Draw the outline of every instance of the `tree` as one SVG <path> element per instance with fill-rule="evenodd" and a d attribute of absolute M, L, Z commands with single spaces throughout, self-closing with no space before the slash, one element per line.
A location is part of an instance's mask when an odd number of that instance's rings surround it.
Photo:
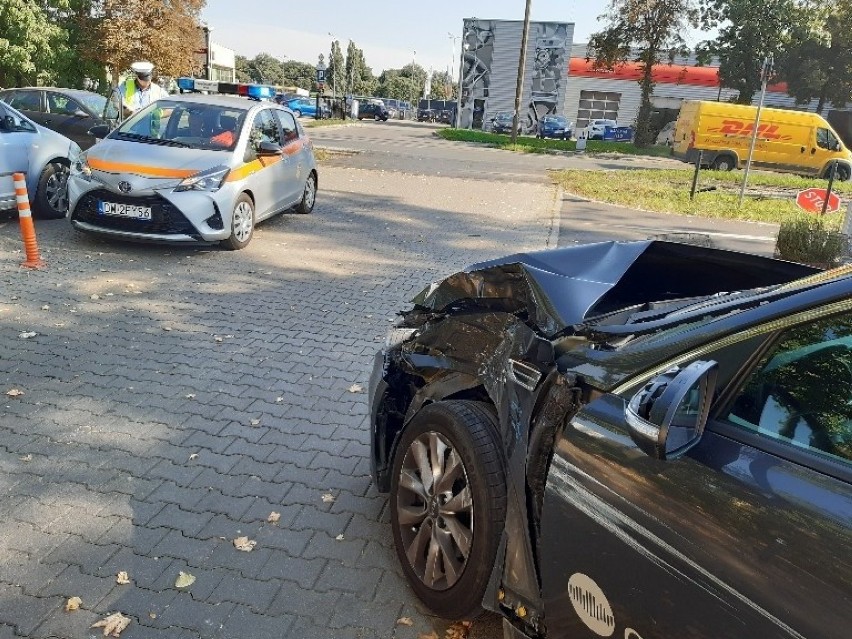
<path fill-rule="evenodd" d="M 778 58 L 789 35 L 790 30 L 799 13 L 794 0 L 710 0 L 706 6 L 706 19 L 711 24 L 722 23 L 717 39 L 699 44 L 699 57 L 705 62 L 709 56 L 717 56 L 719 61 L 719 74 L 721 86 L 738 90 L 737 103 L 750 104 L 761 87 L 761 76 L 763 61 L 769 54 Z"/>
<path fill-rule="evenodd" d="M 235 57 L 235 73 L 237 82 L 246 83 L 252 82 L 250 61 L 245 56 L 237 55 Z"/>
<path fill-rule="evenodd" d="M 94 0 L 86 31 L 86 39 L 98 45 L 84 48 L 84 54 L 89 60 L 108 67 L 111 71 L 114 80 L 136 60 L 147 60 L 155 64 L 158 74 L 174 77 L 195 72 L 198 66 L 196 52 L 204 46 L 200 20 L 200 14 L 207 0 Z"/>
<path fill-rule="evenodd" d="M 268 84 L 278 85 L 282 84 L 283 72 L 281 61 L 266 52 L 261 52 L 249 62 L 249 73 L 253 82 Z"/>
<path fill-rule="evenodd" d="M 442 71 L 433 73 L 431 84 L 431 97 L 449 100 L 457 98 L 457 83 L 453 82 L 450 72 Z"/>
<path fill-rule="evenodd" d="M 67 48 L 67 33 L 58 22 L 51 19 L 57 12 L 66 11 L 70 8 L 69 0 L 1 0 L 0 5 L 0 86 L 17 86 L 52 81 L 56 76 L 55 68 L 57 51 Z"/>
<path fill-rule="evenodd" d="M 327 82 L 333 87 L 333 91 L 341 96 L 345 87 L 345 73 L 346 73 L 344 57 L 342 53 L 339 41 L 336 40 L 332 43 L 326 75 Z"/>
<path fill-rule="evenodd" d="M 608 22 L 608 26 L 602 31 L 592 35 L 589 45 L 589 53 L 595 57 L 594 67 L 609 70 L 627 61 L 637 61 L 641 68 L 641 77 L 638 82 L 641 88 L 641 102 L 636 124 L 635 142 L 638 147 L 653 144 L 653 133 L 650 129 L 651 100 L 654 84 L 652 67 L 667 58 L 672 61 L 677 54 L 685 50 L 685 41 L 682 35 L 688 27 L 697 28 L 699 19 L 699 11 L 695 0 L 612 0 L 607 13 L 599 18 Z"/>
<path fill-rule="evenodd" d="M 852 99 L 852 7 L 847 3 L 832 3 L 825 0 L 804 0 L 799 4 L 804 18 L 793 25 L 786 50 L 781 54 L 777 66 L 779 76 L 787 82 L 789 94 L 800 104 L 806 103 L 813 99 L 818 99 L 817 111 L 821 112 L 828 102 L 839 109 Z"/>
<path fill-rule="evenodd" d="M 413 79 L 402 75 L 398 73 L 385 76 L 385 80 L 380 82 L 376 92 L 379 97 L 384 97 L 407 101 L 413 103 L 417 101 L 422 91 L 421 86 L 417 85 Z"/>
<path fill-rule="evenodd" d="M 414 63 L 409 63 L 400 70 L 400 75 L 411 79 L 418 87 L 416 98 L 422 94 L 428 74 L 423 67 Z"/>
<path fill-rule="evenodd" d="M 376 91 L 377 83 L 371 68 L 367 66 L 363 51 L 356 46 L 354 42 L 350 41 L 348 46 L 345 64 L 346 74 L 346 82 L 347 92 L 356 95 L 366 96 L 371 95 Z"/>
<path fill-rule="evenodd" d="M 310 91 L 316 89 L 315 82 L 316 70 L 314 66 L 310 64 L 296 61 L 287 61 L 282 64 L 283 85 L 297 87 Z"/>

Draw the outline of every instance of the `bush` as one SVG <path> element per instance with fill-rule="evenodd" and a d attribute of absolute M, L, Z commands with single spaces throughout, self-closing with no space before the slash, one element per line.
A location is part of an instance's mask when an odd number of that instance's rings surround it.
<path fill-rule="evenodd" d="M 776 242 L 775 255 L 781 259 L 808 264 L 825 268 L 836 266 L 849 249 L 849 238 L 845 235 L 823 223 L 822 219 L 814 218 L 803 218 L 792 221 L 781 223 Z"/>

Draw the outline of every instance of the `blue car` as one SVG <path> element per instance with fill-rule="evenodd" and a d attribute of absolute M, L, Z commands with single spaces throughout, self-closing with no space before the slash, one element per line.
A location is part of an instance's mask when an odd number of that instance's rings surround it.
<path fill-rule="evenodd" d="M 308 116 L 309 117 L 316 117 L 316 100 L 308 98 L 297 98 L 288 101 L 284 104 L 294 113 L 296 117 Z M 322 106 L 321 107 L 322 117 L 328 117 L 329 113 L 328 109 Z"/>
<path fill-rule="evenodd" d="M 543 138 L 552 138 L 566 140 L 571 138 L 573 134 L 573 123 L 569 122 L 564 116 L 546 115 L 540 120 L 538 137 Z"/>

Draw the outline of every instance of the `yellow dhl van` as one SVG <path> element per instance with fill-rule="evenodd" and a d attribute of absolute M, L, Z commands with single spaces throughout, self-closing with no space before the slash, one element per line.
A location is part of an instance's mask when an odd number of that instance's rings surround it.
<path fill-rule="evenodd" d="M 844 181 L 852 178 L 852 155 L 829 124 L 817 113 L 768 108 L 763 108 L 751 166 L 768 169 L 827 178 L 833 164 L 837 165 L 836 178 Z M 718 170 L 745 168 L 756 115 L 756 107 L 722 102 L 698 101 L 684 101 L 675 129 L 673 155 L 682 160 L 692 163 L 696 161 L 699 151 L 703 151 L 702 164 Z"/>

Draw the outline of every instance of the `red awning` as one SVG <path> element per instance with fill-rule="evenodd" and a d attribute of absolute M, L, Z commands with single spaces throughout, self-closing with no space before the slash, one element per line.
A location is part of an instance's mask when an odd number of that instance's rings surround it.
<path fill-rule="evenodd" d="M 718 68 L 705 66 L 691 66 L 672 64 L 659 64 L 652 67 L 652 76 L 655 83 L 712 87 L 719 88 Z M 628 62 L 617 66 L 612 70 L 594 69 L 594 62 L 580 57 L 572 57 L 569 64 L 569 75 L 573 76 L 606 78 L 638 81 L 641 77 L 641 64 L 634 62 Z M 768 91 L 786 93 L 786 84 L 780 83 L 767 87 Z"/>

